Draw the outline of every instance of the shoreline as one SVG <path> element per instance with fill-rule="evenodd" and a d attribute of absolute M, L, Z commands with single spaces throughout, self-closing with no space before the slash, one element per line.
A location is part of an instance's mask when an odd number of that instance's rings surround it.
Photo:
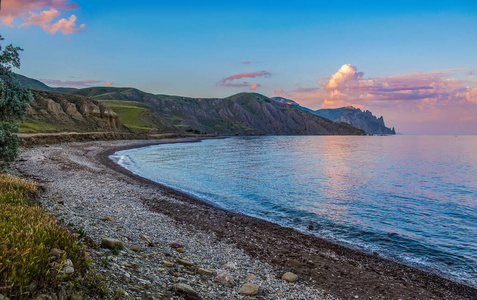
<path fill-rule="evenodd" d="M 351 298 L 351 294 L 372 298 L 392 298 L 398 295 L 405 297 L 422 299 L 441 298 L 477 298 L 477 288 L 447 279 L 436 274 L 409 266 L 341 245 L 313 235 L 308 234 L 261 219 L 229 211 L 213 205 L 193 196 L 140 176 L 124 168 L 110 159 L 109 156 L 120 151 L 168 143 L 199 142 L 203 139 L 199 139 L 191 141 L 175 140 L 171 142 L 154 142 L 144 145 L 127 145 L 108 149 L 100 153 L 98 158 L 108 168 L 126 175 L 143 184 L 151 185 L 165 192 L 167 196 L 186 202 L 194 207 L 194 213 L 199 215 L 192 219 L 184 211 L 190 209 L 179 204 L 151 199 L 143 199 L 144 204 L 153 211 L 164 214 L 178 221 L 186 223 L 207 232 L 215 232 L 219 238 L 233 243 L 250 255 L 266 262 L 282 271 L 291 270 L 302 278 L 307 278 L 312 285 L 329 290 L 334 295 L 344 299 Z M 301 266 L 295 265 L 290 260 L 300 261 Z"/>
<path fill-rule="evenodd" d="M 252 282 L 261 288 L 257 299 L 398 299 L 477 299 L 477 289 L 445 279 L 436 275 L 355 250 L 263 220 L 227 211 L 188 195 L 134 174 L 109 159 L 109 155 L 117 151 L 160 144 L 183 142 L 199 142 L 202 138 L 188 138 L 178 139 L 80 142 L 23 148 L 18 160 L 12 166 L 11 170 L 22 177 L 36 180 L 46 189 L 40 200 L 41 205 L 66 224 L 85 231 L 92 242 L 98 244 L 105 237 L 121 239 L 127 247 L 117 256 L 102 248 L 88 248 L 96 270 L 109 279 L 110 291 L 123 290 L 137 299 L 175 299 L 173 286 L 179 283 L 186 283 L 195 289 L 203 299 L 241 299 L 240 288 L 245 282 Z M 191 261 L 195 268 L 203 268 L 211 271 L 226 269 L 236 280 L 231 286 L 217 282 L 213 275 L 201 275 L 178 263 L 182 258 Z M 288 283 L 281 279 L 284 272 L 293 272 L 299 276 L 298 282 Z M 185 245 L 185 253 L 177 252 L 171 245 L 177 241 Z M 132 246 L 140 246 L 140 252 L 131 251 Z M 144 235 L 149 237 L 152 242 L 146 242 Z"/>

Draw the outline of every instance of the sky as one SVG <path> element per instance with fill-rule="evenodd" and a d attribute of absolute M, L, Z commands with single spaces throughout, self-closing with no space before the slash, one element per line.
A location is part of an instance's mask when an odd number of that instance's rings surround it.
<path fill-rule="evenodd" d="M 351 105 L 384 117 L 386 125 L 403 134 L 477 134 L 477 1 L 406 1 L 206 1 L 201 1 L 45 0 L 2 0 L 0 15 L 0 33 L 5 39 L 1 45 L 11 44 L 22 47 L 20 74 L 40 80 L 51 86 L 85 87 L 96 86 L 133 87 L 150 93 L 201 97 L 225 97 L 242 92 L 257 92 L 269 97 L 282 96 L 312 109 L 341 107 Z"/>

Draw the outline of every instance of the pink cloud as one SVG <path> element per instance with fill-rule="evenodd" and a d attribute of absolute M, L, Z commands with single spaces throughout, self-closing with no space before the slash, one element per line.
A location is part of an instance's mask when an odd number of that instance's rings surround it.
<path fill-rule="evenodd" d="M 270 77 L 271 75 L 272 74 L 266 71 L 261 71 L 259 72 L 250 72 L 246 73 L 236 74 L 233 75 L 222 79 L 220 82 L 224 84 L 225 83 L 229 81 L 238 80 L 238 79 L 247 78 L 266 77 Z"/>
<path fill-rule="evenodd" d="M 437 72 L 403 74 L 385 77 L 369 79 L 363 79 L 364 73 L 358 72 L 355 66 L 347 64 L 342 66 L 328 81 L 319 82 L 324 89 L 322 107 L 335 107 L 338 105 L 348 104 L 366 105 L 371 102 L 388 101 L 402 102 L 403 101 L 420 101 L 420 105 L 432 104 L 441 106 L 462 101 L 474 102 L 473 90 L 465 85 L 469 83 L 469 80 L 449 78 L 460 70 L 452 70 Z"/>
<path fill-rule="evenodd" d="M 274 94 L 277 96 L 278 96 L 282 93 L 284 88 L 283 87 L 278 90 L 274 90 Z"/>
<path fill-rule="evenodd" d="M 108 87 L 114 85 L 114 83 L 110 82 L 108 82 L 103 85 L 106 87 Z"/>
<path fill-rule="evenodd" d="M 260 88 L 260 84 L 254 83 L 253 82 L 250 86 L 250 90 L 256 90 L 259 86 Z"/>
<path fill-rule="evenodd" d="M 62 15 L 62 11 L 67 11 L 79 9 L 79 7 L 76 3 L 72 3 L 66 0 L 4 0 L 0 14 L 3 25 L 7 25 L 11 26 L 14 20 L 18 18 L 25 21 L 18 27 L 26 27 L 34 25 L 40 26 L 46 31 L 53 34 L 59 31 L 66 35 L 72 33 L 79 32 L 86 26 L 83 24 L 77 26 L 76 22 L 77 18 L 75 15 L 71 15 L 68 19 L 64 18 L 54 21 L 54 20 Z"/>
<path fill-rule="evenodd" d="M 241 79 L 246 78 L 266 77 L 267 78 L 271 76 L 271 73 L 270 73 L 266 71 L 262 71 L 258 72 L 252 72 L 236 74 L 230 76 L 222 79 L 219 82 L 220 85 L 228 87 L 248 87 L 252 90 L 254 90 L 261 85 L 255 83 L 249 84 L 251 83 L 246 82 L 236 83 L 233 81 Z"/>
<path fill-rule="evenodd" d="M 42 79 L 41 81 L 49 86 L 56 87 L 64 87 L 81 88 L 85 88 L 97 86 L 103 82 L 105 81 L 101 80 L 94 80 L 90 79 L 82 80 L 66 80 L 68 81 L 56 80 Z"/>
<path fill-rule="evenodd" d="M 249 61 L 246 61 L 242 62 L 242 64 L 251 64 L 251 62 Z"/>

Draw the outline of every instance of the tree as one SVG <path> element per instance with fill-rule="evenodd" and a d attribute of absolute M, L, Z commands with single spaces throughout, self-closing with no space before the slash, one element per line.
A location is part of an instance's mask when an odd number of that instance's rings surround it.
<path fill-rule="evenodd" d="M 27 112 L 27 108 L 32 99 L 32 94 L 28 90 L 21 87 L 12 70 L 14 68 L 20 68 L 20 59 L 19 52 L 24 50 L 19 47 L 15 47 L 10 44 L 3 49 L 0 43 L 0 171 L 4 171 L 8 165 L 18 156 L 18 147 L 21 140 L 18 136 L 19 126 L 19 122 L 25 118 Z M 0 34 L 0 41 L 5 40 Z"/>

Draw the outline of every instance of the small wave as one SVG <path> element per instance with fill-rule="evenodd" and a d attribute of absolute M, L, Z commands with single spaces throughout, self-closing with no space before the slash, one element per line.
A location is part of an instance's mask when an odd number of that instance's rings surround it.
<path fill-rule="evenodd" d="M 111 161 L 112 160 L 119 165 L 129 170 L 131 170 L 134 165 L 135 165 L 132 159 L 127 155 L 114 154 L 110 156 Z"/>

